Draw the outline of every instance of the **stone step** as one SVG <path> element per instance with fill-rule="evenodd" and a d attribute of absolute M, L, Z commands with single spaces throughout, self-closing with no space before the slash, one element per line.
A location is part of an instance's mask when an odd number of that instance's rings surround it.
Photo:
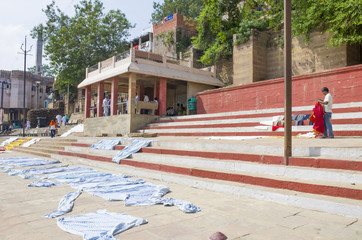
<path fill-rule="evenodd" d="M 324 171 L 317 172 L 302 170 L 298 170 L 298 168 L 286 167 L 292 169 L 289 176 L 280 176 L 261 174 L 261 170 L 256 166 L 252 167 L 249 163 L 249 169 L 254 169 L 256 173 L 233 171 L 243 165 L 238 163 L 236 167 L 224 162 L 217 160 L 203 160 L 195 161 L 195 167 L 191 164 L 185 165 L 185 158 L 171 156 L 167 157 L 169 161 L 161 160 L 165 158 L 157 157 L 145 160 L 137 158 L 139 154 L 134 154 L 134 159 L 129 159 L 121 160 L 121 164 L 143 168 L 194 176 L 205 178 L 219 179 L 254 185 L 258 185 L 266 187 L 280 188 L 317 194 L 325 194 L 331 196 L 336 196 L 355 199 L 362 198 L 362 185 L 354 182 L 360 182 L 359 178 L 359 174 L 345 172 L 342 175 L 332 171 Z M 109 150 L 101 150 L 85 149 L 73 147 L 72 151 L 68 150 L 58 152 L 59 155 L 78 157 L 85 158 L 91 160 L 110 162 L 115 151 Z M 331 180 L 337 176 L 340 179 L 348 179 L 349 183 L 333 182 L 329 182 L 318 180 L 319 185 L 315 181 L 317 177 L 312 176 L 322 172 Z M 293 171 L 301 176 L 305 175 L 304 178 L 313 180 L 298 179 L 292 176 Z M 229 169 L 212 168 L 207 165 L 215 166 L 229 165 Z M 268 167 L 266 165 L 263 172 L 267 172 Z M 282 171 L 281 168 L 276 170 L 273 171 Z M 234 170 L 229 170 L 233 167 Z"/>
<path fill-rule="evenodd" d="M 181 150 L 150 147 L 140 149 L 140 153 L 147 153 L 157 157 L 165 155 L 170 155 L 176 157 L 180 156 L 185 157 L 199 157 L 214 160 L 247 162 L 272 165 L 284 165 L 284 157 L 280 156 L 266 154 L 262 156 L 260 153 L 254 154 L 238 152 L 228 152 L 206 151 L 199 151 Z M 349 159 L 351 160 L 333 158 L 325 159 L 327 158 L 304 157 L 291 157 L 289 161 L 289 166 L 330 169 L 346 170 L 355 171 L 362 171 L 362 159 Z M 70 146 L 65 147 L 65 151 L 81 153 L 101 154 L 103 156 L 112 157 L 116 155 L 116 151 L 122 150 L 125 146 L 119 145 L 115 146 L 115 151 L 88 149 L 92 144 L 79 144 L 75 143 Z"/>
<path fill-rule="evenodd" d="M 47 153 L 34 150 L 27 148 L 23 148 L 19 147 L 12 150 L 15 151 L 24 153 L 38 156 L 39 156 L 47 158 L 51 158 L 51 154 Z"/>
<path fill-rule="evenodd" d="M 269 117 L 277 115 L 284 115 L 284 108 L 275 108 L 273 109 L 262 109 L 245 111 L 229 112 L 218 113 L 206 114 L 194 115 L 182 116 L 178 116 L 162 117 L 157 121 L 162 122 L 187 121 L 194 121 L 194 119 L 198 119 L 202 118 L 206 120 L 223 119 L 230 119 L 231 116 L 238 118 L 248 117 L 252 118 L 269 116 Z M 351 103 L 335 104 L 333 106 L 333 113 L 347 113 L 362 112 L 362 102 L 349 102 Z M 312 111 L 314 106 L 304 106 L 300 107 L 293 107 L 293 114 L 310 114 Z"/>
<path fill-rule="evenodd" d="M 44 152 L 42 153 L 56 154 L 60 151 L 63 149 L 54 148 L 52 147 L 53 148 L 43 147 L 38 147 L 32 146 L 34 147 L 25 148 L 20 146 L 20 147 L 17 148 L 22 149 L 30 149 L 31 151 Z"/>
<path fill-rule="evenodd" d="M 345 160 L 332 160 L 325 159 L 324 161 L 318 160 L 325 168 L 310 167 L 308 166 L 301 167 L 294 163 L 301 159 L 304 162 L 312 160 L 308 158 L 292 158 L 289 166 L 282 165 L 282 157 L 276 156 L 265 156 L 261 157 L 258 155 L 240 155 L 237 159 L 234 154 L 230 158 L 218 155 L 211 156 L 206 153 L 193 155 L 185 152 L 173 152 L 173 150 L 161 149 L 157 149 L 149 148 L 142 148 L 140 152 L 132 155 L 131 158 L 143 161 L 151 161 L 164 164 L 175 164 L 179 163 L 193 167 L 210 167 L 217 169 L 224 170 L 237 171 L 277 176 L 284 176 L 293 177 L 306 180 L 331 181 L 337 182 L 362 184 L 362 162 L 349 161 L 351 166 L 359 166 L 359 170 L 354 167 L 345 169 L 335 168 L 338 161 L 345 162 Z M 116 146 L 115 150 L 103 150 L 89 149 L 82 147 L 67 147 L 65 152 L 74 154 L 80 156 L 84 154 L 93 155 L 94 159 L 100 156 L 103 161 L 103 157 L 110 158 L 116 155 L 117 150 L 121 150 L 125 146 Z M 263 159 L 263 161 L 249 161 L 248 157 Z M 331 161 L 329 166 L 327 161 Z"/>
<path fill-rule="evenodd" d="M 177 128 L 169 129 L 145 129 L 140 131 L 148 133 L 155 133 L 153 132 L 162 133 L 207 133 L 209 134 L 226 133 L 272 133 L 272 126 L 258 126 L 259 128 L 253 127 L 227 127 L 215 128 L 211 127 L 203 128 L 189 128 L 175 129 Z M 334 131 L 337 135 L 340 132 L 362 132 L 362 124 L 352 124 L 346 125 L 340 124 L 336 124 L 332 126 Z M 312 132 L 313 130 L 312 126 L 293 126 L 292 129 L 293 132 Z M 273 132 L 284 132 L 284 128 L 280 128 Z"/>
<path fill-rule="evenodd" d="M 165 127 L 163 128 L 174 126 L 172 127 L 190 126 L 194 126 L 194 127 L 207 125 L 216 126 L 220 125 L 220 127 L 234 124 L 236 126 L 246 126 L 250 125 L 252 126 L 256 126 L 260 125 L 260 122 L 272 121 L 272 116 L 268 117 L 260 117 L 252 118 L 240 116 L 241 117 L 236 118 L 236 116 L 230 116 L 230 118 L 220 119 L 205 119 L 202 115 L 198 115 L 200 118 L 193 118 L 188 121 L 160 122 L 156 122 L 146 125 L 153 128 L 160 127 Z M 337 113 L 333 114 L 332 124 L 361 124 L 362 120 L 362 112 L 358 112 L 354 113 Z M 308 124 L 309 120 L 304 123 Z M 275 116 L 276 114 L 272 115 Z"/>
<path fill-rule="evenodd" d="M 122 164 L 122 166 L 109 162 L 100 163 L 99 161 L 89 161 L 89 159 L 79 158 L 75 158 L 74 156 L 58 155 L 52 155 L 52 158 L 61 161 L 66 159 L 66 160 L 75 164 L 81 164 L 93 167 L 98 167 L 107 170 L 117 170 L 121 174 L 126 174 L 144 178 L 156 179 L 161 181 L 182 184 L 197 188 L 220 192 L 227 194 L 233 194 L 239 196 L 245 196 L 253 198 L 282 204 L 331 213 L 334 214 L 362 219 L 362 213 L 360 210 L 362 206 L 362 201 L 358 200 L 314 194 L 294 191 L 286 189 L 279 189 L 240 183 L 216 179 L 204 178 L 161 171 L 136 167 Z"/>

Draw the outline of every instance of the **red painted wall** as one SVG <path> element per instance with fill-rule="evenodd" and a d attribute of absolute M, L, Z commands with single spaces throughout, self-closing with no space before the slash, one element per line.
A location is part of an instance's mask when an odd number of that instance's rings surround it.
<path fill-rule="evenodd" d="M 166 33 L 170 31 L 174 31 L 179 27 L 184 29 L 188 29 L 190 31 L 194 32 L 196 28 L 195 21 L 192 21 L 186 22 L 184 16 L 180 14 L 175 13 L 174 15 L 173 13 L 173 19 L 168 21 L 165 21 L 161 23 L 157 24 L 158 23 L 153 23 L 153 32 L 154 36 L 158 35 L 159 34 Z"/>
<path fill-rule="evenodd" d="M 269 80 L 246 85 L 210 90 L 197 94 L 197 113 L 200 114 L 238 111 L 261 109 L 278 108 L 284 107 L 284 81 L 282 78 Z M 305 106 L 314 105 L 316 98 L 324 98 L 320 90 L 325 86 L 329 88 L 335 103 L 362 102 L 362 65 L 356 65 L 354 66 L 341 68 L 319 73 L 306 74 L 293 77 L 293 101 L 293 106 Z"/>

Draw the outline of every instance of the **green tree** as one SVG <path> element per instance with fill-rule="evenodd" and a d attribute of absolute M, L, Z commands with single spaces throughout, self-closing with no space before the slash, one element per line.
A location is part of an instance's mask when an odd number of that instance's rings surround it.
<path fill-rule="evenodd" d="M 42 66 L 42 73 L 41 75 L 45 77 L 48 77 L 53 78 L 53 72 L 50 67 L 49 65 L 45 64 L 43 65 Z M 36 66 L 33 66 L 28 68 L 28 71 L 35 74 L 36 72 Z"/>
<path fill-rule="evenodd" d="M 164 19 L 163 18 L 172 14 L 177 13 L 181 14 L 187 17 L 193 18 L 197 18 L 198 17 L 203 6 L 203 0 L 164 0 L 164 2 L 162 3 L 153 2 L 153 9 L 154 9 L 151 17 L 151 21 L 154 22 L 160 22 Z"/>
<path fill-rule="evenodd" d="M 315 31 L 325 32 L 330 34 L 329 43 L 334 46 L 346 44 L 350 45 L 355 44 L 362 44 L 362 1 L 358 0 L 345 0 L 341 1 L 331 0 L 306 0 L 302 1 L 298 0 L 293 0 L 292 3 L 293 8 L 292 17 L 292 27 L 294 36 L 305 35 L 307 40 L 312 32 Z M 271 24 L 274 28 L 279 29 L 282 27 L 283 19 L 283 0 L 267 0 L 268 10 L 267 14 L 271 20 Z"/>
<path fill-rule="evenodd" d="M 71 87 L 71 92 L 76 93 L 76 87 L 85 77 L 85 68 L 95 64 L 118 53 L 122 53 L 129 48 L 126 39 L 129 35 L 129 29 L 134 26 L 126 19 L 125 14 L 118 10 L 111 10 L 107 13 L 104 13 L 103 3 L 98 0 L 81 0 L 80 3 L 74 6 L 75 14 L 71 16 L 66 15 L 60 8 L 56 6 L 54 1 L 43 10 L 47 18 L 47 22 L 34 27 L 32 34 L 34 38 L 41 33 L 43 37 L 45 54 L 50 62 L 50 66 L 56 78 L 56 88 L 62 92 L 66 92 L 68 82 Z"/>
<path fill-rule="evenodd" d="M 213 64 L 222 58 L 231 56 L 233 52 L 233 35 L 237 34 L 239 42 L 246 42 L 250 36 L 252 27 L 263 31 L 268 25 L 268 19 L 262 17 L 262 12 L 255 11 L 260 5 L 259 1 L 222 0 L 204 0 L 205 6 L 200 14 L 197 27 L 198 32 L 198 36 L 193 39 L 193 45 L 197 48 L 204 51 L 201 62 L 206 65 Z"/>

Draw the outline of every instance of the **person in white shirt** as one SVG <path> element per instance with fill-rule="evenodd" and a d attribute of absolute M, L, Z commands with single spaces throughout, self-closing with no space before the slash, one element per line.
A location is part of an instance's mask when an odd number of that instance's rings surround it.
<path fill-rule="evenodd" d="M 324 134 L 323 138 L 334 138 L 332 123 L 331 124 L 332 114 L 333 100 L 328 88 L 326 87 L 325 86 L 322 90 L 322 92 L 325 96 L 324 100 L 320 99 L 318 99 L 318 102 L 324 105 L 325 114 L 324 115 Z"/>
<path fill-rule="evenodd" d="M 144 95 L 144 102 L 149 102 L 149 97 L 146 95 Z"/>
<path fill-rule="evenodd" d="M 103 109 L 103 116 L 108 116 L 109 112 L 108 100 L 107 96 L 106 96 L 103 101 L 102 105 Z"/>
<path fill-rule="evenodd" d="M 61 126 L 62 116 L 58 114 L 56 117 L 57 121 L 57 124 L 59 128 Z"/>

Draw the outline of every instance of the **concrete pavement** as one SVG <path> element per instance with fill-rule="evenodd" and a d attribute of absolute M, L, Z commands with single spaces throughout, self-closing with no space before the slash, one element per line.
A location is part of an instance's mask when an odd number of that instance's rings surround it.
<path fill-rule="evenodd" d="M 190 201 L 202 209 L 201 213 L 191 214 L 186 214 L 173 207 L 153 206 L 125 207 L 122 202 L 108 202 L 101 198 L 84 193 L 75 201 L 74 210 L 64 216 L 70 216 L 82 214 L 102 209 L 106 209 L 112 212 L 124 213 L 147 219 L 149 223 L 145 225 L 134 228 L 115 236 L 120 239 L 145 240 L 164 240 L 169 239 L 206 240 L 213 233 L 219 231 L 224 233 L 230 239 L 243 239 L 247 240 L 266 239 L 270 240 L 293 239 L 353 240 L 362 239 L 362 222 L 355 219 L 262 201 L 249 198 L 230 195 L 192 188 L 187 186 L 150 179 L 144 179 L 150 182 L 169 186 L 172 191 L 166 197 L 173 197 Z M 0 194 L 0 239 L 8 240 L 23 239 L 35 240 L 44 239 L 81 239 L 81 237 L 67 233 L 58 228 L 55 219 L 48 219 L 41 217 L 56 208 L 62 196 L 73 189 L 66 185 L 62 185 L 47 189 L 39 188 L 30 188 L 26 185 L 32 180 L 25 180 L 19 177 L 0 172 L 0 185 L 2 190 Z M 94 168 L 101 171 L 115 173 L 122 173 L 122 166 L 113 165 L 111 172 L 108 163 L 99 162 Z M 24 153 L 4 153 L 0 157 L 26 156 Z M 75 164 L 79 166 L 87 166 L 80 164 Z M 65 159 L 62 163 L 68 163 Z"/>

